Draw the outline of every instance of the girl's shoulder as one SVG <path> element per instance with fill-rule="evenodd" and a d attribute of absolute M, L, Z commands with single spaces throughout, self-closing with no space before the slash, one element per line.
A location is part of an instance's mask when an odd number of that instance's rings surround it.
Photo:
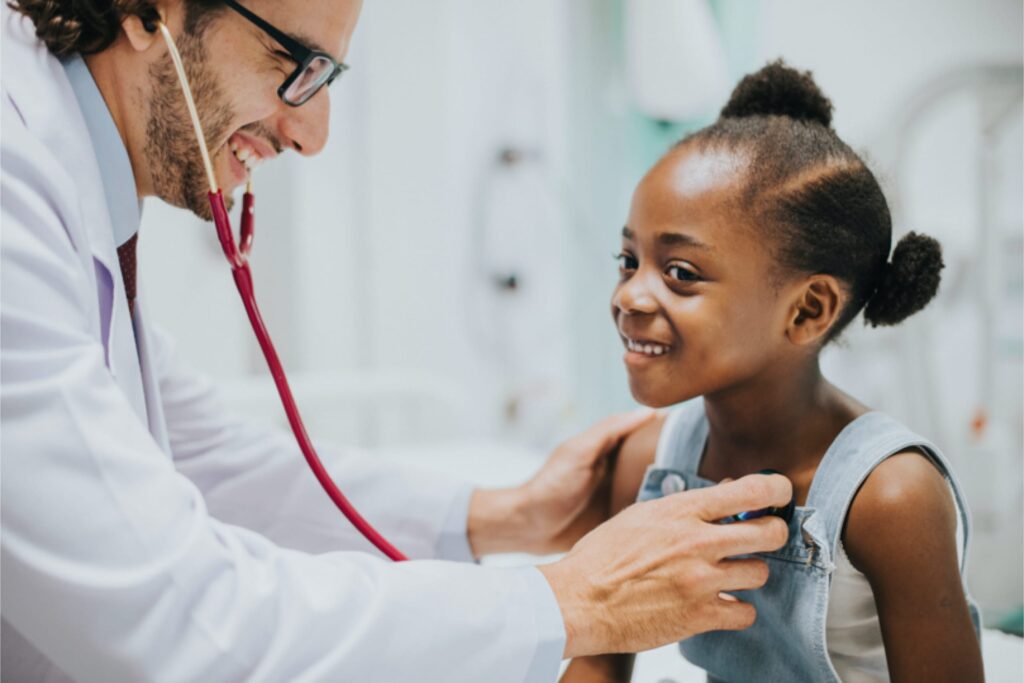
<path fill-rule="evenodd" d="M 920 448 L 910 447 L 888 456 L 872 469 L 856 493 L 848 510 L 842 535 L 845 548 L 854 566 L 869 577 L 882 571 L 905 553 L 909 545 L 921 549 L 929 547 L 955 558 L 957 554 L 957 537 L 958 511 L 947 476 L 933 458 Z"/>
<path fill-rule="evenodd" d="M 866 411 L 847 424 L 832 443 L 815 472 L 809 505 L 827 508 L 833 532 L 840 532 L 852 559 L 860 540 L 877 547 L 871 539 L 891 533 L 889 529 L 900 528 L 906 533 L 913 531 L 911 518 L 918 518 L 930 528 L 948 522 L 952 531 L 956 530 L 960 492 L 948 462 L 937 446 L 893 417 L 878 411 Z"/>
<path fill-rule="evenodd" d="M 611 512 L 614 514 L 633 503 L 647 467 L 653 463 L 667 415 L 662 413 L 624 439 L 619 449 L 615 460 L 611 496 Z"/>

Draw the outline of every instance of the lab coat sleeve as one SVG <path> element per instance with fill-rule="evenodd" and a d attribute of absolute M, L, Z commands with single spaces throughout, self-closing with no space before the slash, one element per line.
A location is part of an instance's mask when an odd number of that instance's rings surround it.
<path fill-rule="evenodd" d="M 96 293 L 67 236 L 49 181 L 34 158 L 46 151 L 28 142 L 5 103 L 3 149 L 0 293 L 2 460 L 0 505 L 3 619 L 64 671 L 81 681 L 491 681 L 554 680 L 563 642 L 560 625 L 553 629 L 557 605 L 541 574 L 532 568 L 505 570 L 434 560 L 392 564 L 364 552 L 337 552 L 314 555 L 278 546 L 262 535 L 212 517 L 199 489 L 163 454 L 112 379 L 100 344 L 88 330 Z"/>
<path fill-rule="evenodd" d="M 178 470 L 196 483 L 215 517 L 256 530 L 282 545 L 311 552 L 350 549 L 372 550 L 372 546 L 351 526 L 325 494 L 310 471 L 290 432 L 231 413 L 209 380 L 187 367 L 175 352 L 172 340 L 155 330 L 155 361 L 171 447 Z M 473 558 L 465 535 L 471 485 L 428 470 L 386 464 L 374 459 L 372 452 L 336 448 L 317 442 L 316 447 L 335 481 L 366 518 L 408 557 L 469 561 Z"/>

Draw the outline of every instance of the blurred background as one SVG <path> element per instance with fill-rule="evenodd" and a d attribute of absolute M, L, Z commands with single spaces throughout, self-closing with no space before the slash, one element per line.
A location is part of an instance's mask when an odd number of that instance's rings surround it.
<path fill-rule="evenodd" d="M 368 448 L 373 457 L 412 460 L 491 485 L 526 478 L 558 440 L 607 413 L 632 406 L 607 303 L 618 271 L 612 258 L 634 185 L 650 165 L 683 134 L 712 121 L 738 78 L 780 55 L 795 67 L 810 69 L 835 106 L 834 127 L 871 165 L 889 196 L 897 232 L 926 231 L 943 241 L 947 266 L 938 300 L 895 330 L 869 330 L 858 323 L 826 354 L 825 370 L 839 385 L 932 438 L 952 460 L 971 501 L 974 526 L 968 577 L 989 625 L 1021 631 L 1024 420 L 1024 235 L 1022 215 L 1022 6 L 1019 0 L 867 0 L 823 3 L 813 0 L 452 0 L 367 0 L 348 60 L 353 67 L 332 89 L 332 136 L 323 154 L 310 160 L 289 156 L 257 172 L 257 292 L 312 433 L 335 442 Z M 211 227 L 184 213 L 148 202 L 141 246 L 148 313 L 177 338 L 181 354 L 219 380 L 236 409 L 284 423 Z M 663 660 L 642 659 L 635 681 L 684 676 L 682 658 L 667 654 Z"/>

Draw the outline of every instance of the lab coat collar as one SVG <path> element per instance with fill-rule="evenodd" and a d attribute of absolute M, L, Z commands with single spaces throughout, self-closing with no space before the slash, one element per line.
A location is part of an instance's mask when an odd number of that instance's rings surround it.
<path fill-rule="evenodd" d="M 110 213 L 115 245 L 120 246 L 137 233 L 141 217 L 141 205 L 137 195 L 137 187 L 127 150 L 110 112 L 83 58 L 77 54 L 63 61 L 64 69 L 82 112 L 85 124 L 88 128 L 100 171 L 105 196 Z"/>

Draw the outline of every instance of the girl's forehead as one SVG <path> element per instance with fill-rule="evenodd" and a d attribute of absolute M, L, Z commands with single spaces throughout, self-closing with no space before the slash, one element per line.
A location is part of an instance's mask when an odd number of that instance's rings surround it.
<path fill-rule="evenodd" d="M 736 189 L 743 177 L 746 166 L 745 156 L 733 150 L 712 148 L 704 149 L 684 146 L 671 151 L 652 169 L 652 173 L 658 171 L 664 175 L 663 179 L 676 194 L 685 198 L 697 198 L 704 194 L 718 190 Z"/>
<path fill-rule="evenodd" d="M 742 155 L 728 150 L 709 150 L 689 149 L 685 146 L 671 151 L 650 170 L 636 190 L 630 212 L 630 222 L 637 229 L 646 225 L 706 225 L 724 222 L 733 222 L 740 195 L 745 185 L 746 163 Z"/>

